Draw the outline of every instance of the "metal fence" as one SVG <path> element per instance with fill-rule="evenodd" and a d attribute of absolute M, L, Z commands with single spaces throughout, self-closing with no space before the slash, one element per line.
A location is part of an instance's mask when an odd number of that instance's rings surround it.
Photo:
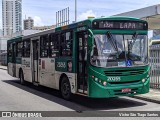
<path fill-rule="evenodd" d="M 149 58 L 150 68 L 151 66 L 150 73 L 151 80 L 150 83 L 150 87 L 154 89 L 160 89 L 160 45 L 152 45 L 151 47 L 150 45 L 149 56 L 150 56 Z"/>

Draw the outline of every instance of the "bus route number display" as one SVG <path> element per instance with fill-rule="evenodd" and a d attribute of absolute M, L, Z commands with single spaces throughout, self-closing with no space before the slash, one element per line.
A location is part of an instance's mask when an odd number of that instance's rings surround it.
<path fill-rule="evenodd" d="M 130 29 L 133 30 L 131 29 L 136 30 L 142 30 L 147 29 L 147 23 L 134 21 L 94 21 L 93 24 L 93 28 L 96 29 Z"/>

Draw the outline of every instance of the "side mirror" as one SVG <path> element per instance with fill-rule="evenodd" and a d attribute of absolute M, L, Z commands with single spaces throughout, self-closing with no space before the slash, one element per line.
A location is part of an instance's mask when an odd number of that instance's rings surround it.
<path fill-rule="evenodd" d="M 93 56 L 92 55 L 90 61 L 91 59 L 91 63 L 92 63 L 96 62 L 96 58 Z"/>

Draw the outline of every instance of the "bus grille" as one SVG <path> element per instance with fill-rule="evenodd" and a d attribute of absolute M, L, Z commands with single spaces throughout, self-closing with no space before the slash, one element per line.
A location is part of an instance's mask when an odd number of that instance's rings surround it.
<path fill-rule="evenodd" d="M 104 72 L 106 76 L 124 76 L 135 75 L 142 74 L 146 71 L 143 69 L 137 69 L 133 70 L 118 70 L 104 71 Z"/>
<path fill-rule="evenodd" d="M 135 84 L 140 82 L 142 80 L 137 80 L 133 81 L 128 81 L 116 82 L 108 82 L 113 85 L 121 84 L 125 85 L 123 84 Z"/>

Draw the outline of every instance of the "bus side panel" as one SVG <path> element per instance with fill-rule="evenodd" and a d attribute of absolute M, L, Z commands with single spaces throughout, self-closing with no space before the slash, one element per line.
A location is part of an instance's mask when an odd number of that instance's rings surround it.
<path fill-rule="evenodd" d="M 9 62 L 8 65 L 8 74 L 12 76 L 13 76 L 13 63 Z"/>
<path fill-rule="evenodd" d="M 20 69 L 22 65 L 20 64 L 16 64 L 16 77 L 19 78 L 19 69 Z"/>
<path fill-rule="evenodd" d="M 21 67 L 22 62 L 22 58 L 18 57 L 16 59 L 16 76 L 15 77 L 19 78 L 19 70 Z"/>
<path fill-rule="evenodd" d="M 22 58 L 22 68 L 24 76 L 24 80 L 29 81 L 27 82 L 32 82 L 32 77 L 31 64 L 31 59 L 29 58 Z"/>
<path fill-rule="evenodd" d="M 39 60 L 39 81 L 40 85 L 41 85 L 52 88 L 56 88 L 55 73 L 55 58 L 42 58 L 40 59 Z"/>
<path fill-rule="evenodd" d="M 76 74 L 75 73 L 71 73 L 63 72 L 56 71 L 55 74 L 56 85 L 56 89 L 60 90 L 58 89 L 60 89 L 59 86 L 59 81 L 62 74 L 66 74 L 69 80 L 71 88 L 71 92 L 74 93 L 78 92 L 77 91 L 76 83 L 77 85 L 76 80 Z"/>

